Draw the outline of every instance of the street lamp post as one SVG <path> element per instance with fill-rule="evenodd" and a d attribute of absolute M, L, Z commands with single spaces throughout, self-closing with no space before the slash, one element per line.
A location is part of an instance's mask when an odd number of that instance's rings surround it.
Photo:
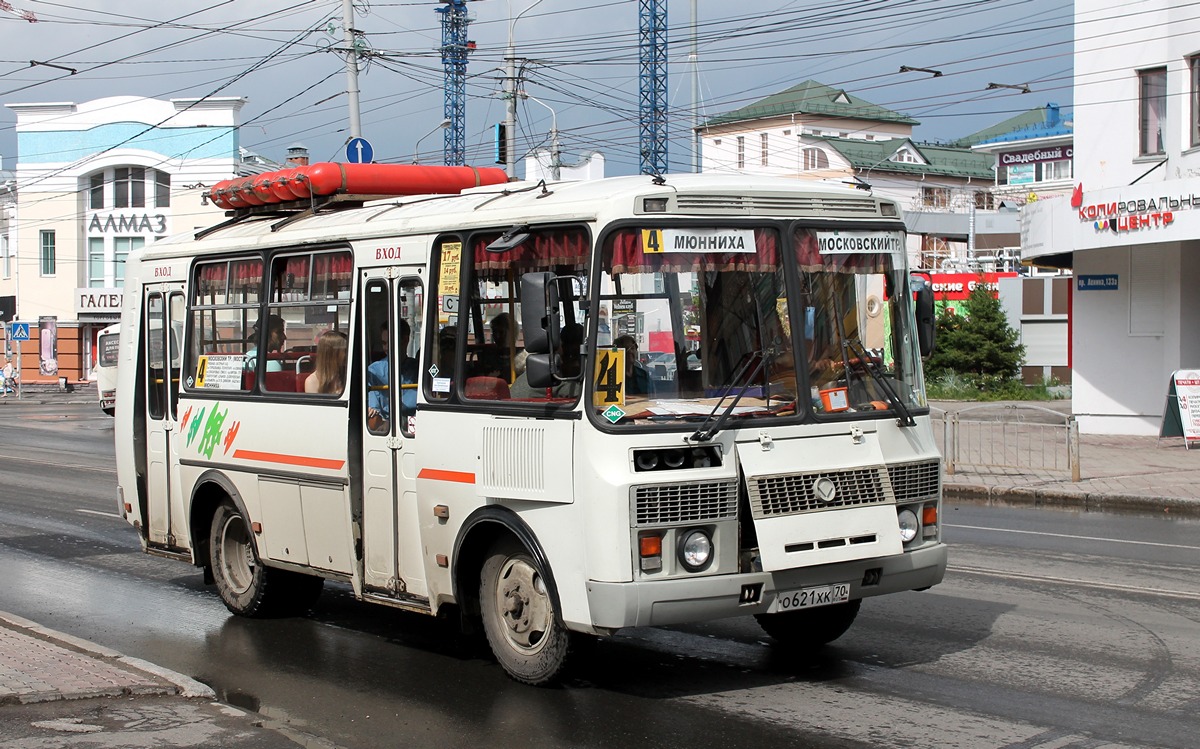
<path fill-rule="evenodd" d="M 435 128 L 419 138 L 414 146 L 414 154 L 412 164 L 419 164 L 419 146 L 422 141 L 440 130 L 443 130 L 451 126 L 452 122 L 450 118 L 445 118 Z"/>
<path fill-rule="evenodd" d="M 516 100 L 519 87 L 517 79 L 514 37 L 514 28 L 517 21 L 524 14 L 539 4 L 543 0 L 536 0 L 513 18 L 511 8 L 511 0 L 508 3 L 509 26 L 508 33 L 508 41 L 505 58 L 506 68 L 505 94 L 506 98 L 505 157 L 506 173 L 510 180 L 516 177 L 515 160 Z"/>
<path fill-rule="evenodd" d="M 529 99 L 548 109 L 552 117 L 552 123 L 550 132 L 551 148 L 551 157 L 550 166 L 552 179 L 556 181 L 561 179 L 561 153 L 556 122 L 556 113 L 554 109 L 540 100 L 522 91 L 522 97 Z"/>

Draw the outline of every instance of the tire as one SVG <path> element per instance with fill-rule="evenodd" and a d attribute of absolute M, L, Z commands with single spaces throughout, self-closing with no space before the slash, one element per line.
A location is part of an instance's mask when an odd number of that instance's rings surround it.
<path fill-rule="evenodd" d="M 280 611 L 281 603 L 288 598 L 289 581 L 286 573 L 262 565 L 257 557 L 251 537 L 251 531 L 240 511 L 230 502 L 226 501 L 219 506 L 213 518 L 210 537 L 210 558 L 214 580 L 221 599 L 231 613 L 248 617 L 264 617 L 274 615 Z"/>
<path fill-rule="evenodd" d="M 539 685 L 551 682 L 560 674 L 566 663 L 571 635 L 561 623 L 552 595 L 545 584 L 543 574 L 530 554 L 516 542 L 502 542 L 494 545 L 482 567 L 480 578 L 480 605 L 484 628 L 490 647 L 498 662 L 513 679 L 527 684 Z"/>
<path fill-rule="evenodd" d="M 835 640 L 844 634 L 854 622 L 861 604 L 861 599 L 847 602 L 798 611 L 755 615 L 756 620 L 765 632 L 785 646 L 797 649 L 814 649 Z"/>

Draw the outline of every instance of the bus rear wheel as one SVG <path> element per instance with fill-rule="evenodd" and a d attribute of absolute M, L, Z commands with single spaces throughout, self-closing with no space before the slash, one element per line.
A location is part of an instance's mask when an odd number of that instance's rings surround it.
<path fill-rule="evenodd" d="M 480 586 L 480 603 L 483 625 L 490 647 L 498 661 L 511 677 L 521 682 L 534 685 L 546 684 L 556 678 L 565 666 L 570 644 L 569 633 L 562 624 L 543 574 L 530 554 L 515 542 L 502 542 L 493 547 L 482 567 Z"/>
<path fill-rule="evenodd" d="M 223 502 L 213 516 L 210 539 L 210 558 L 214 579 L 221 598 L 231 613 L 249 617 L 261 617 L 276 614 L 282 598 L 286 595 L 286 573 L 262 565 L 255 551 L 249 526 L 242 514 L 231 502 Z"/>
<path fill-rule="evenodd" d="M 861 599 L 847 602 L 814 608 L 779 613 L 759 614 L 755 617 L 761 628 L 769 635 L 789 648 L 803 649 L 819 647 L 835 640 L 844 634 L 854 622 L 861 604 Z"/>

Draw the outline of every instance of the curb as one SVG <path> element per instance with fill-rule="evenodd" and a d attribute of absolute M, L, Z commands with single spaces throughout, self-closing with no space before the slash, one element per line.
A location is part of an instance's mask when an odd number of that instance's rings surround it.
<path fill-rule="evenodd" d="M 175 688 L 167 693 L 192 698 L 215 699 L 217 694 L 210 687 L 187 676 L 137 658 L 131 657 L 89 641 L 51 629 L 7 612 L 0 612 L 0 623 L 18 629 L 100 660 L 118 663 L 123 667 L 165 680 Z M 97 695 L 89 693 L 82 693 L 78 695 L 62 695 L 61 699 L 89 698 Z M 139 690 L 137 694 L 146 694 L 146 690 Z"/>
<path fill-rule="evenodd" d="M 1200 501 L 1174 497 L 1070 491 L 1052 488 L 1045 489 L 1028 487 L 1002 487 L 973 484 L 945 483 L 943 487 L 944 499 L 980 503 L 988 505 L 1064 509 L 1078 509 L 1087 512 L 1111 512 L 1158 516 L 1167 515 L 1190 518 L 1200 518 Z"/>

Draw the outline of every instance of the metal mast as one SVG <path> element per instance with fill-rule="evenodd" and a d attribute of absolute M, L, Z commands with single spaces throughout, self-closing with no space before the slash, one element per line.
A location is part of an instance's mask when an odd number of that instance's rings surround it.
<path fill-rule="evenodd" d="M 639 0 L 639 85 L 640 91 L 639 108 L 641 173 L 661 175 L 667 172 L 667 13 L 666 0 Z"/>
<path fill-rule="evenodd" d="M 450 123 L 444 133 L 444 165 L 461 166 L 465 164 L 465 144 L 466 106 L 465 81 L 468 53 L 474 49 L 475 44 L 467 39 L 467 28 L 470 22 L 466 9 L 466 0 L 440 0 L 447 5 L 436 9 L 442 16 L 442 42 L 441 51 L 444 70 L 444 116 Z"/>

